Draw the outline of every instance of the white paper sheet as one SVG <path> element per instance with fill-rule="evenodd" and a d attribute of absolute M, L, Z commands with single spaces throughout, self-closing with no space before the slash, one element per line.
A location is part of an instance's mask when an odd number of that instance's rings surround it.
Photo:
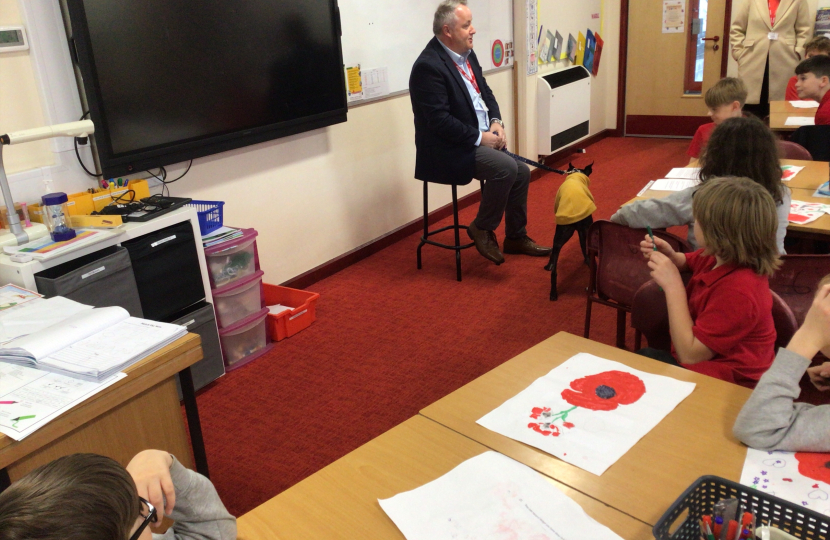
<path fill-rule="evenodd" d="M 797 175 L 800 171 L 804 169 L 804 166 L 786 165 L 781 165 L 782 173 L 782 181 L 789 181 Z"/>
<path fill-rule="evenodd" d="M 681 179 L 698 180 L 701 168 L 697 167 L 683 167 L 679 168 L 673 168 L 664 176 L 668 179 Z"/>
<path fill-rule="evenodd" d="M 826 213 L 830 213 L 830 205 L 818 203 L 811 203 L 794 200 L 791 203 L 791 207 L 788 219 L 789 223 L 802 224 L 808 224 L 820 218 Z"/>
<path fill-rule="evenodd" d="M 694 384 L 635 370 L 623 364 L 580 352 L 535 381 L 526 389 L 477 421 L 482 426 L 518 441 L 531 445 L 585 470 L 600 475 L 621 457 L 694 390 Z"/>
<path fill-rule="evenodd" d="M 787 117 L 785 121 L 785 126 L 804 126 L 815 125 L 815 117 Z"/>
<path fill-rule="evenodd" d="M 94 308 L 59 296 L 47 299 L 41 299 L 33 300 L 0 313 L 0 343 L 4 343 L 12 339 L 23 336 L 42 330 L 76 316 Z"/>
<path fill-rule="evenodd" d="M 684 190 L 688 188 L 694 187 L 701 182 L 697 179 L 666 178 L 668 179 L 662 179 L 656 180 L 650 189 L 662 191 L 673 191 L 675 192 Z"/>
<path fill-rule="evenodd" d="M 586 514 L 582 508 L 541 475 L 528 467 L 495 452 L 489 451 L 466 461 L 436 480 L 411 491 L 399 494 L 389 499 L 379 500 L 379 504 L 408 540 L 460 540 L 464 539 L 521 540 L 623 540 L 618 535 Z"/>
<path fill-rule="evenodd" d="M 739 483 L 749 486 L 826 515 L 830 515 L 830 470 L 825 466 L 830 460 L 830 454 L 820 453 L 765 451 L 749 448 Z"/>
<path fill-rule="evenodd" d="M 789 102 L 793 107 L 806 109 L 811 108 L 816 108 L 820 105 L 817 101 L 811 100 L 794 100 Z"/>
<path fill-rule="evenodd" d="M 124 373 L 119 373 L 100 383 L 86 381 L 11 364 L 0 363 L 0 432 L 16 440 L 21 440 L 68 410 L 126 376 Z"/>

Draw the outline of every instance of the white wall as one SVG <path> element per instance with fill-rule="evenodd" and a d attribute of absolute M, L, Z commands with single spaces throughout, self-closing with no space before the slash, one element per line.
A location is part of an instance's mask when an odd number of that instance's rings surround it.
<path fill-rule="evenodd" d="M 347 123 L 195 160 L 189 175 L 170 187 L 173 195 L 209 200 L 225 200 L 225 224 L 257 228 L 260 259 L 268 282 L 280 283 L 378 238 L 422 215 L 422 184 L 413 178 L 415 154 L 413 121 L 409 97 L 404 95 L 350 109 Z M 76 120 L 82 114 L 56 1 L 52 0 L 17 0 L 33 46 L 28 57 L 37 89 L 27 91 L 27 100 L 39 93 L 42 118 L 31 112 L 19 128 Z M 523 57 L 525 2 L 515 0 L 514 42 L 517 49 L 519 127 L 514 117 L 514 71 L 507 70 L 490 73 L 487 79 L 499 101 L 510 141 L 518 135 L 520 151 L 530 157 L 536 157 L 535 138 L 536 79 L 525 75 Z M 10 176 L 14 198 L 32 202 L 48 191 L 78 192 L 95 185 L 77 166 L 71 141 L 52 140 L 45 158 L 41 155 L 36 167 Z M 592 134 L 615 126 L 619 28 L 619 3 L 615 0 L 603 0 L 605 47 L 599 76 L 594 81 L 592 93 Z M 432 186 L 430 210 L 450 203 L 450 188 Z M 185 163 L 167 167 L 171 178 L 184 171 Z M 476 190 L 477 182 L 458 190 L 460 197 Z M 0 108 L 0 131 L 10 121 Z M 83 149 L 84 161 L 91 166 L 91 155 Z"/>

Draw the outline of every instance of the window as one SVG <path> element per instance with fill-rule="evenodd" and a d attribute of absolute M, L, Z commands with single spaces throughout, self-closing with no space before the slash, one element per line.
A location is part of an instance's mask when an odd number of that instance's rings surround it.
<path fill-rule="evenodd" d="M 689 0 L 690 4 L 689 12 L 690 16 L 687 31 L 686 58 L 685 65 L 684 94 L 700 94 L 702 88 L 704 61 L 707 11 L 708 7 L 708 0 Z"/>

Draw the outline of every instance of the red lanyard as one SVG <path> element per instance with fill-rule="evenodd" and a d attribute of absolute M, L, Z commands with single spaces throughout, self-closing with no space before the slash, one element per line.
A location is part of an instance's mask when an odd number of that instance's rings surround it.
<path fill-rule="evenodd" d="M 774 26 L 776 17 L 776 13 L 780 3 L 780 0 L 768 0 L 768 5 L 769 7 L 771 24 Z"/>
<path fill-rule="evenodd" d="M 464 78 L 469 81 L 477 93 L 479 94 L 481 93 L 478 86 L 474 73 L 472 71 L 471 66 L 468 59 L 466 63 L 470 75 L 464 72 L 459 65 L 454 63 L 455 66 Z"/>

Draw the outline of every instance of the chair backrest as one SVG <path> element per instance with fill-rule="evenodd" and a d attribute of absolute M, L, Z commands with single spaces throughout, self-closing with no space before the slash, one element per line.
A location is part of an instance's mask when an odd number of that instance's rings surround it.
<path fill-rule="evenodd" d="M 665 350 L 671 350 L 671 340 L 667 306 L 664 293 L 654 280 L 649 280 L 638 289 L 633 302 L 631 320 L 632 327 L 638 330 L 646 337 L 649 347 Z M 798 328 L 794 314 L 780 296 L 771 290 L 773 303 L 772 308 L 773 321 L 776 331 L 776 338 L 775 345 L 776 349 L 787 345 Z"/>
<path fill-rule="evenodd" d="M 798 328 L 798 324 L 792 311 L 783 299 L 773 291 L 771 291 L 773 301 L 772 312 L 775 327 L 777 335 L 775 345 L 776 349 L 786 346 L 789 342 Z"/>
<path fill-rule="evenodd" d="M 826 275 L 830 274 L 830 255 L 805 255 L 796 254 L 782 256 L 782 266 L 770 280 L 770 287 L 791 309 L 799 326 L 803 324 L 806 314 L 810 307 L 819 282 Z"/>
<path fill-rule="evenodd" d="M 632 306 L 635 294 L 641 285 L 651 279 L 647 263 L 640 250 L 640 243 L 647 233 L 645 229 L 634 229 L 605 220 L 598 220 L 591 225 L 588 235 L 588 247 L 592 272 L 591 281 L 593 288 L 588 294 L 595 294 L 604 300 L 611 300 L 628 309 Z M 692 250 L 685 240 L 664 231 L 653 231 L 654 235 L 666 241 L 678 252 L 687 252 Z"/>
<path fill-rule="evenodd" d="M 806 148 L 799 144 L 791 141 L 778 141 L 778 145 L 783 159 L 787 159 L 811 161 L 814 159 L 811 154 Z"/>
<path fill-rule="evenodd" d="M 813 160 L 820 161 L 830 161 L 830 126 L 826 125 L 819 125 L 817 126 L 802 126 L 795 130 L 791 136 L 790 141 L 797 143 L 808 150 L 811 155 Z"/>

